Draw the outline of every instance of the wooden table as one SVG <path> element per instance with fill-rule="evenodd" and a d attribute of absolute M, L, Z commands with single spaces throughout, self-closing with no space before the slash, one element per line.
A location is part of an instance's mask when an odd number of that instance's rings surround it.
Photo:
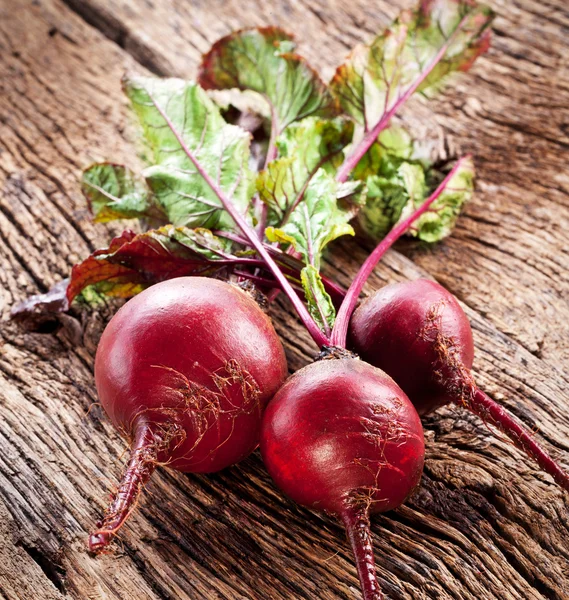
<path fill-rule="evenodd" d="M 239 466 L 211 476 L 192 477 L 163 470 L 156 474 L 130 523 L 124 528 L 119 552 L 95 559 L 86 552 L 86 533 L 99 516 L 124 464 L 124 443 L 97 406 L 92 371 L 97 339 L 116 306 L 110 303 L 97 312 L 79 312 L 51 334 L 25 333 L 6 319 L 0 325 L 0 596 L 12 599 L 357 599 L 355 569 L 340 525 L 291 504 L 273 487 L 256 454 Z M 475 368 L 480 384 L 538 433 L 552 453 L 569 468 L 569 171 L 569 46 L 569 7 L 565 0 L 493 0 L 497 16 L 493 48 L 441 98 L 429 105 L 417 100 L 405 110 L 405 120 L 437 139 L 450 154 L 457 148 L 474 153 L 479 174 L 476 198 L 468 205 L 451 239 L 431 249 L 408 243 L 389 253 L 368 287 L 427 274 L 446 285 L 463 303 L 473 324 L 477 349 Z M 125 69 L 193 77 L 201 53 L 218 37 L 239 26 L 274 23 L 295 31 L 302 41 L 301 49 L 327 77 L 353 43 L 368 38 L 390 21 L 407 1 L 280 0 L 275 2 L 246 0 L 0 0 L 0 306 L 4 319 L 13 303 L 66 277 L 72 264 L 105 243 L 121 226 L 92 225 L 78 182 L 80 169 L 91 161 L 107 158 L 133 163 L 134 151 L 119 80 Z M 373 530 L 379 577 L 391 599 L 569 599 L 569 497 L 508 442 L 494 438 L 479 420 L 457 409 L 445 409 L 426 420 L 427 456 L 421 490 L 398 511 L 374 519 Z M 273 312 L 293 370 L 308 362 L 315 350 L 284 301 Z M 365 244 L 357 240 L 336 244 L 326 270 L 345 285 L 365 255 Z"/>

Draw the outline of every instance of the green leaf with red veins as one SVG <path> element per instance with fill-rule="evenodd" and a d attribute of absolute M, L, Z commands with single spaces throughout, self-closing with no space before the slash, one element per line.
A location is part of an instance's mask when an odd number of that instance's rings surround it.
<path fill-rule="evenodd" d="M 98 163 L 92 165 L 83 171 L 82 182 L 82 190 L 94 215 L 94 221 L 102 223 L 120 219 L 142 218 L 167 222 L 166 214 L 156 202 L 154 197 L 145 180 L 137 175 L 125 166 L 109 163 Z"/>
<path fill-rule="evenodd" d="M 377 175 L 386 176 L 393 175 L 403 160 L 415 160 L 415 143 L 409 132 L 404 128 L 397 126 L 391 126 L 382 131 L 376 140 L 366 153 L 360 160 L 352 172 L 352 178 L 357 180 L 366 181 L 368 177 Z"/>
<path fill-rule="evenodd" d="M 359 221 L 362 228 L 369 235 L 377 240 L 383 239 L 402 215 L 403 209 L 407 206 L 414 206 L 426 199 L 428 190 L 425 179 L 425 173 L 422 165 L 403 161 L 388 165 L 394 169 L 389 174 L 383 173 L 375 175 L 369 175 L 366 180 L 367 194 L 366 204 L 359 213 Z"/>
<path fill-rule="evenodd" d="M 472 198 L 474 187 L 475 169 L 471 158 L 461 159 L 461 164 L 447 184 L 444 190 L 428 211 L 421 216 L 415 223 L 409 234 L 429 243 L 433 243 L 441 240 L 451 234 L 463 205 Z M 421 205 L 422 201 L 417 195 L 409 201 L 402 210 L 399 221 L 403 220 L 412 214 L 415 209 Z M 442 173 L 433 170 L 428 174 L 429 180 L 429 190 L 424 199 L 437 187 L 444 177 Z"/>
<path fill-rule="evenodd" d="M 277 139 L 276 144 L 279 151 L 279 158 L 269 163 L 266 169 L 258 174 L 257 181 L 257 190 L 261 198 L 269 207 L 268 220 L 269 225 L 281 226 L 287 220 L 291 213 L 302 200 L 305 190 L 311 179 L 321 168 L 333 175 L 343 160 L 343 149 L 350 142 L 353 132 L 353 123 L 346 119 L 325 120 L 315 117 L 309 117 L 289 126 Z"/>
<path fill-rule="evenodd" d="M 328 243 L 344 235 L 354 235 L 354 231 L 349 221 L 352 217 L 352 211 L 343 209 L 339 204 L 337 195 L 345 189 L 322 169 L 319 169 L 308 185 L 302 202 L 293 210 L 287 223 L 281 228 L 268 227 L 265 232 L 269 241 L 292 245 L 295 251 L 301 255 L 306 265 L 310 265 L 319 270 L 322 252 Z M 358 183 L 360 190 L 363 190 L 363 185 Z"/>
<path fill-rule="evenodd" d="M 359 45 L 352 52 L 345 63 L 339 67 L 330 85 L 331 92 L 338 100 L 343 110 L 353 118 L 366 132 L 372 130 L 383 120 L 388 119 L 411 94 L 416 91 L 428 95 L 439 87 L 445 77 L 455 71 L 466 71 L 478 56 L 488 49 L 490 38 L 489 26 L 493 17 L 492 10 L 471 0 L 423 0 L 415 11 L 404 11 L 388 29 L 367 45 Z"/>
<path fill-rule="evenodd" d="M 281 228 L 267 227 L 266 234 L 269 241 L 290 245 L 299 253 L 306 266 L 301 271 L 300 278 L 310 314 L 325 335 L 329 336 L 332 330 L 336 313 L 332 300 L 326 291 L 320 273 L 320 264 L 323 250 L 330 242 L 343 235 L 354 235 L 354 230 L 349 223 L 364 191 L 364 185 L 358 181 L 351 181 L 340 185 L 325 169 L 319 169 L 314 177 L 309 181 L 303 199 L 291 213 L 288 221 Z"/>
<path fill-rule="evenodd" d="M 380 133 L 379 137 L 358 163 L 352 174 L 355 179 L 365 181 L 367 190 L 365 206 L 359 211 L 359 221 L 364 231 L 377 240 L 381 240 L 399 221 L 407 216 L 422 203 L 437 186 L 444 176 L 426 160 L 420 160 L 419 155 L 423 153 L 407 131 L 398 127 L 391 126 Z M 445 191 L 431 210 L 422 217 L 408 233 L 430 242 L 438 241 L 450 234 L 462 206 L 472 195 L 474 173 L 471 160 L 464 159 L 453 180 L 456 182 L 461 174 L 464 178 L 459 186 L 460 192 L 452 193 Z"/>
<path fill-rule="evenodd" d="M 211 49 L 203 58 L 198 80 L 204 89 L 230 89 L 251 90 L 263 96 L 270 108 L 272 118 L 273 140 L 291 123 L 312 115 L 331 116 L 336 113 L 335 104 L 326 86 L 315 72 L 302 57 L 294 53 L 295 46 L 292 35 L 277 27 L 245 29 L 232 33 L 216 42 Z"/>
<path fill-rule="evenodd" d="M 398 223 L 410 216 L 430 195 L 438 186 L 444 177 L 440 171 L 433 168 L 426 169 L 417 162 L 411 162 L 393 159 L 391 163 L 385 158 L 386 168 L 378 174 L 367 176 L 367 202 L 359 214 L 360 225 L 370 235 L 379 241 Z M 474 182 L 474 167 L 471 158 L 462 158 L 459 167 L 441 194 L 426 213 L 421 216 L 407 233 L 429 243 L 440 241 L 451 233 L 463 205 L 472 198 Z"/>
<path fill-rule="evenodd" d="M 221 204 L 217 190 L 229 197 L 242 214 L 246 214 L 254 189 L 254 177 L 248 166 L 250 135 L 240 128 L 226 123 L 223 119 L 217 106 L 197 84 L 177 79 L 162 79 L 147 77 L 127 77 L 124 81 L 125 91 L 142 126 L 145 140 L 153 166 L 148 167 L 143 174 L 157 201 L 168 217 L 168 221 L 176 226 L 201 227 L 220 229 L 234 229 L 235 225 Z"/>
<path fill-rule="evenodd" d="M 341 185 L 323 169 L 319 169 L 316 174 L 308 183 L 303 199 L 291 213 L 288 222 L 279 228 L 268 227 L 265 234 L 270 241 L 292 246 L 300 255 L 306 266 L 301 270 L 301 280 L 304 290 L 309 312 L 323 332 L 329 336 L 335 317 L 335 310 L 331 298 L 326 292 L 319 272 L 322 253 L 328 243 L 344 235 L 354 235 L 354 231 L 349 222 L 354 213 L 354 207 L 360 203 L 359 198 L 363 195 L 364 187 L 361 182 L 350 182 Z"/>

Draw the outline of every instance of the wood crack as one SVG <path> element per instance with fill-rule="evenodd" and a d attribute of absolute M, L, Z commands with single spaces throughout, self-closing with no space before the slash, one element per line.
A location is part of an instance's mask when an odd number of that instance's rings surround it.
<path fill-rule="evenodd" d="M 169 74 L 164 68 L 160 61 L 155 58 L 146 46 L 142 45 L 139 40 L 132 39 L 129 31 L 120 21 L 116 19 L 108 12 L 104 12 L 99 11 L 88 3 L 81 0 L 62 0 L 65 4 L 88 24 L 98 30 L 108 39 L 130 54 L 133 58 L 137 62 L 146 69 L 159 76 L 168 76 Z"/>
<path fill-rule="evenodd" d="M 28 544 L 22 540 L 20 540 L 16 543 L 16 547 L 21 547 L 40 568 L 45 575 L 52 583 L 58 591 L 65 595 L 66 594 L 65 583 L 65 578 L 66 572 L 62 565 L 52 558 L 48 556 L 42 551 L 36 547 Z"/>

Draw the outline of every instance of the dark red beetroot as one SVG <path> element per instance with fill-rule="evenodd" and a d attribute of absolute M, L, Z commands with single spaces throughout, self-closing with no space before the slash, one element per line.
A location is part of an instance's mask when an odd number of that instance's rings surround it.
<path fill-rule="evenodd" d="M 468 409 L 509 436 L 515 444 L 530 456 L 563 487 L 569 491 L 569 477 L 535 441 L 531 432 L 515 421 L 512 415 L 478 388 L 471 373 L 474 354 L 472 333 L 468 319 L 454 296 L 437 283 L 429 280 L 419 280 L 389 285 L 379 290 L 355 311 L 350 322 L 350 347 L 371 364 L 383 370 L 396 380 L 412 401 L 420 415 L 424 415 L 451 402 Z"/>
<path fill-rule="evenodd" d="M 344 523 L 353 548 L 363 593 L 365 600 L 376 600 L 383 597 L 376 578 L 372 542 L 369 526 L 369 513 L 388 511 L 402 504 L 420 481 L 424 458 L 424 444 L 422 428 L 418 414 L 407 397 L 395 382 L 382 371 L 354 358 L 320 360 L 303 368 L 288 379 L 268 405 L 262 422 L 261 451 L 266 467 L 278 486 L 293 500 L 305 506 L 337 515 Z"/>
<path fill-rule="evenodd" d="M 175 279 L 155 285 L 131 300 L 118 311 L 103 333 L 96 356 L 95 375 L 100 401 L 113 423 L 131 442 L 131 457 L 121 484 L 102 522 L 89 540 L 91 551 L 98 552 L 105 548 L 133 509 L 142 487 L 159 463 L 186 472 L 214 472 L 238 462 L 250 454 L 258 445 L 262 411 L 288 374 L 284 351 L 270 320 L 251 297 L 239 288 L 220 281 L 198 277 Z"/>

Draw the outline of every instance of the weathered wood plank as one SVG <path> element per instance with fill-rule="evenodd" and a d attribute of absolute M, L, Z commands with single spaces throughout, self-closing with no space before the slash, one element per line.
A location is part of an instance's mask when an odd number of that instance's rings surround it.
<path fill-rule="evenodd" d="M 95 559 L 86 554 L 85 533 L 100 514 L 124 462 L 123 444 L 97 406 L 91 371 L 97 340 L 114 307 L 110 305 L 97 314 L 82 314 L 54 335 L 25 334 L 8 322 L 1 322 L 0 371 L 0 499 L 6 508 L 0 510 L 0 593 L 9 598 L 283 598 L 358 598 L 355 574 L 341 528 L 331 520 L 296 507 L 275 491 L 256 454 L 239 466 L 213 476 L 189 477 L 165 471 L 157 474 L 122 537 L 123 553 Z M 327 6 L 280 3 L 255 12 L 231 3 L 159 3 L 154 10 L 172 9 L 166 20 L 129 4 L 112 4 L 118 34 L 105 33 L 125 47 L 126 53 L 55 0 L 41 2 L 0 0 L 0 282 L 0 307 L 5 317 L 13 302 L 64 277 L 75 260 L 108 239 L 111 228 L 91 225 L 77 182 L 79 168 L 92 159 L 132 157 L 119 81 L 124 69 L 138 66 L 130 55 L 155 70 L 193 74 L 199 51 L 230 28 L 250 22 L 287 22 L 316 48 L 325 36 L 327 41 L 316 53 L 320 68 L 345 52 L 345 46 L 397 13 L 397 6 Z M 560 109 L 547 121 L 548 140 L 534 132 L 552 102 L 551 77 L 562 72 L 561 28 L 566 18 L 561 10 L 532 16 L 526 3 L 504 16 L 496 49 L 457 90 L 438 103 L 434 131 L 447 130 L 480 158 L 482 188 L 453 238 L 433 251 L 405 249 L 420 266 L 392 252 L 369 285 L 419 275 L 421 266 L 444 281 L 466 301 L 476 334 L 478 377 L 490 393 L 503 399 L 527 424 L 538 423 L 543 437 L 566 458 L 569 450 L 569 417 L 563 359 L 567 354 L 563 294 L 567 289 L 563 231 L 567 200 L 558 130 L 565 117 Z M 428 457 L 421 491 L 399 511 L 373 520 L 379 577 L 392 598 L 528 599 L 569 596 L 567 496 L 506 442 L 492 439 L 477 419 L 449 409 L 427 420 Z M 293 369 L 305 364 L 314 350 L 284 302 L 273 311 Z M 357 241 L 339 244 L 330 259 L 329 270 L 345 283 L 365 254 Z M 528 57 L 543 64 L 521 68 L 509 55 L 538 31 L 553 35 L 550 51 L 529 43 Z M 506 99 L 493 97 L 501 84 L 515 101 L 509 120 L 525 127 L 503 124 Z M 89 0 L 90 21 L 100 20 L 105 4 Z M 539 89 L 543 104 L 541 116 L 528 107 Z M 530 174 L 524 156 L 529 156 L 541 175 Z M 531 344 L 543 334 L 546 341 L 539 352 Z M 559 81 L 559 102 L 568 93 Z M 530 260 L 526 246 L 536 251 Z"/>

